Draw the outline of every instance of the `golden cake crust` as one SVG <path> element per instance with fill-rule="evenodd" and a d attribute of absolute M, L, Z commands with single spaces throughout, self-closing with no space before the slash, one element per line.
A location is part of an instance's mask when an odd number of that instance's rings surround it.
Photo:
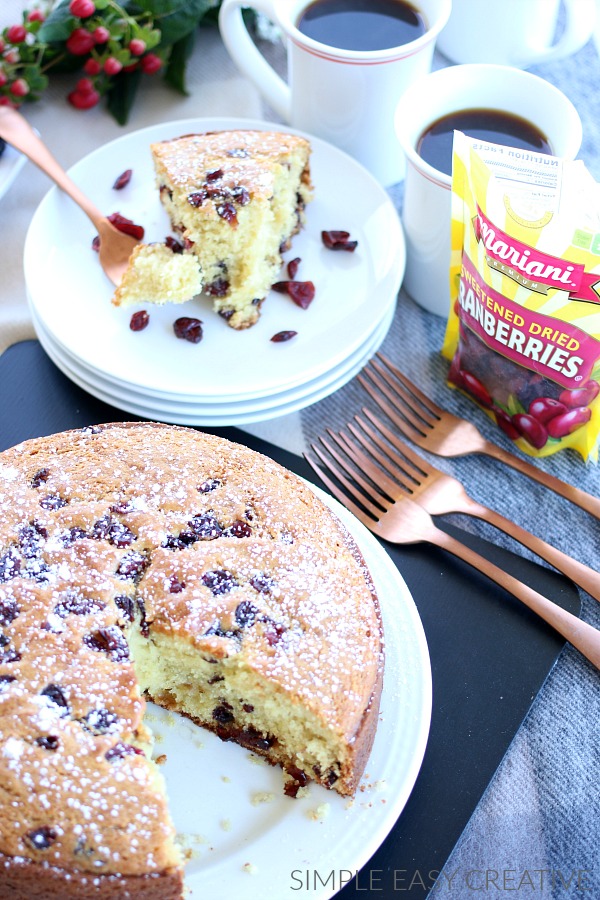
<path fill-rule="evenodd" d="M 188 429 L 150 423 L 115 423 L 27 441 L 0 455 L 0 680 L 0 897 L 180 897 L 182 870 L 161 778 L 148 757 L 149 736 L 143 723 L 144 690 L 166 706 L 177 708 L 227 739 L 232 738 L 283 765 L 294 778 L 309 777 L 346 795 L 355 791 L 374 738 L 382 681 L 383 641 L 376 595 L 359 551 L 344 528 L 305 483 L 273 461 L 242 446 Z M 197 690 L 207 695 L 207 713 L 188 704 L 166 669 L 158 682 L 146 677 L 145 658 L 156 671 L 155 644 L 164 655 L 169 646 L 211 675 Z M 280 710 L 289 710 L 325 750 L 323 769 L 273 728 Z M 272 699 L 277 710 L 273 719 L 260 712 Z"/>

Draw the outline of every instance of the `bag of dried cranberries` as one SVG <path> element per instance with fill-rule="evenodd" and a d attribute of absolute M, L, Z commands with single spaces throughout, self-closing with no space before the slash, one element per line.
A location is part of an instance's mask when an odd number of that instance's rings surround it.
<path fill-rule="evenodd" d="M 448 382 L 473 398 L 520 449 L 533 456 L 547 456 L 569 446 L 586 458 L 597 460 L 600 435 L 600 188 L 581 161 L 566 161 L 539 153 L 477 141 L 455 131 L 452 188 L 452 217 L 451 306 L 442 353 L 451 361 Z"/>

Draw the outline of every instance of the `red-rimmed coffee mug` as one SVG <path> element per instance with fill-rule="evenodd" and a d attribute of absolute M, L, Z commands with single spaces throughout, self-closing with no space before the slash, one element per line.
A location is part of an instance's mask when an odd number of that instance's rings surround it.
<path fill-rule="evenodd" d="M 326 140 L 350 154 L 374 174 L 382 184 L 389 185 L 401 180 L 404 174 L 404 160 L 395 131 L 394 116 L 397 103 L 404 90 L 418 78 L 430 71 L 435 42 L 450 13 L 451 0 L 415 0 L 414 7 L 422 18 L 424 28 L 417 38 L 401 45 L 375 50 L 349 50 L 322 43 L 304 34 L 298 26 L 301 16 L 311 4 L 304 0 L 223 0 L 219 21 L 222 36 L 229 53 L 238 67 L 255 85 L 273 109 L 293 127 Z M 242 9 L 247 7 L 263 14 L 279 28 L 286 42 L 288 54 L 288 83 L 276 74 L 252 41 L 242 18 Z"/>

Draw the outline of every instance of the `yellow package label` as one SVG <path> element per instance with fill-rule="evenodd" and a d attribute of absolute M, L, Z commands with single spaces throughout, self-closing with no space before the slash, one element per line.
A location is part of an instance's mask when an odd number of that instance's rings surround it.
<path fill-rule="evenodd" d="M 451 362 L 448 382 L 473 398 L 516 445 L 531 456 L 546 456 L 568 447 L 578 451 L 584 459 L 597 460 L 600 431 L 600 188 L 581 161 L 565 161 L 548 155 L 477 141 L 455 131 L 452 188 L 451 308 L 442 352 Z"/>

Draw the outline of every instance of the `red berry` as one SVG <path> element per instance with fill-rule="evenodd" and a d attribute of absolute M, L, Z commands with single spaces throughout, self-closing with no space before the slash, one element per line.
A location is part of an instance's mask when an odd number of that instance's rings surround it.
<path fill-rule="evenodd" d="M 82 91 L 74 90 L 68 94 L 67 98 L 70 104 L 74 107 L 81 110 L 88 109 L 96 105 L 100 99 L 100 95 L 96 90 L 86 91 Z"/>
<path fill-rule="evenodd" d="M 118 176 L 113 185 L 113 189 L 117 190 L 121 190 L 128 184 L 131 179 L 132 175 L 132 170 L 127 168 L 122 174 Z"/>
<path fill-rule="evenodd" d="M 573 408 L 561 415 L 555 416 L 547 425 L 547 429 L 550 436 L 554 438 L 559 439 L 571 433 L 589 422 L 591 415 L 591 410 L 586 407 L 581 407 L 577 408 Z"/>
<path fill-rule="evenodd" d="M 74 55 L 85 55 L 90 52 L 95 43 L 94 38 L 90 32 L 83 28 L 75 28 L 67 40 L 66 43 L 67 50 Z"/>
<path fill-rule="evenodd" d="M 7 82 L 7 77 L 5 73 L 1 70 L 0 71 L 0 87 L 4 86 Z"/>
<path fill-rule="evenodd" d="M 84 93 L 88 93 L 91 91 L 95 90 L 93 82 L 87 78 L 81 78 L 77 83 L 75 89 L 77 92 Z"/>
<path fill-rule="evenodd" d="M 22 78 L 18 78 L 11 84 L 9 89 L 14 96 L 19 97 L 24 97 L 29 93 L 30 89 L 28 83 Z"/>
<path fill-rule="evenodd" d="M 13 44 L 17 44 L 21 43 L 25 40 L 27 33 L 25 26 L 20 24 L 10 26 L 7 30 L 6 35 L 8 41 Z"/>
<path fill-rule="evenodd" d="M 146 44 L 142 39 L 133 38 L 129 43 L 128 48 L 133 55 L 137 56 L 141 56 L 145 52 L 146 48 Z"/>
<path fill-rule="evenodd" d="M 148 53 L 141 60 L 141 66 L 143 71 L 147 74 L 153 74 L 159 71 L 162 67 L 162 60 L 156 54 Z"/>
<path fill-rule="evenodd" d="M 552 398 L 538 397 L 529 404 L 528 412 L 544 425 L 556 416 L 567 411 L 564 404 Z"/>
<path fill-rule="evenodd" d="M 92 35 L 95 44 L 103 44 L 107 42 L 110 37 L 110 32 L 106 27 L 102 26 L 97 26 L 92 33 Z"/>
<path fill-rule="evenodd" d="M 38 9 L 33 9 L 27 16 L 27 21 L 31 22 L 35 22 L 37 21 L 41 22 L 45 21 L 45 16 L 43 12 Z"/>
<path fill-rule="evenodd" d="M 502 409 L 494 407 L 494 414 L 498 425 L 511 440 L 516 440 L 520 435 L 520 433 L 512 422 L 510 416 Z"/>
<path fill-rule="evenodd" d="M 123 67 L 121 62 L 114 57 L 108 57 L 105 61 L 103 67 L 105 73 L 110 76 L 115 75 L 119 73 Z"/>
<path fill-rule="evenodd" d="M 548 436 L 548 432 L 545 426 L 532 416 L 527 414 L 519 413 L 512 416 L 512 421 L 519 432 L 531 445 L 537 449 L 544 447 L 547 442 Z"/>
<path fill-rule="evenodd" d="M 84 64 L 83 69 L 88 75 L 95 76 L 100 73 L 102 68 L 99 62 L 95 58 L 90 57 Z"/>
<path fill-rule="evenodd" d="M 600 392 L 600 385 L 594 380 L 589 380 L 584 386 L 575 389 L 562 391 L 559 397 L 559 401 L 569 408 L 577 408 L 583 406 L 587 406 L 597 397 Z"/>
<path fill-rule="evenodd" d="M 20 60 L 20 55 L 18 49 L 12 48 L 4 54 L 4 61 L 10 64 L 17 64 Z"/>
<path fill-rule="evenodd" d="M 492 398 L 485 386 L 476 377 L 464 369 L 461 373 L 461 386 L 474 397 L 474 398 L 482 407 L 491 408 L 493 404 Z"/>
<path fill-rule="evenodd" d="M 96 10 L 95 3 L 91 0 L 72 0 L 69 4 L 69 9 L 72 14 L 80 18 L 87 18 L 94 14 Z"/>

